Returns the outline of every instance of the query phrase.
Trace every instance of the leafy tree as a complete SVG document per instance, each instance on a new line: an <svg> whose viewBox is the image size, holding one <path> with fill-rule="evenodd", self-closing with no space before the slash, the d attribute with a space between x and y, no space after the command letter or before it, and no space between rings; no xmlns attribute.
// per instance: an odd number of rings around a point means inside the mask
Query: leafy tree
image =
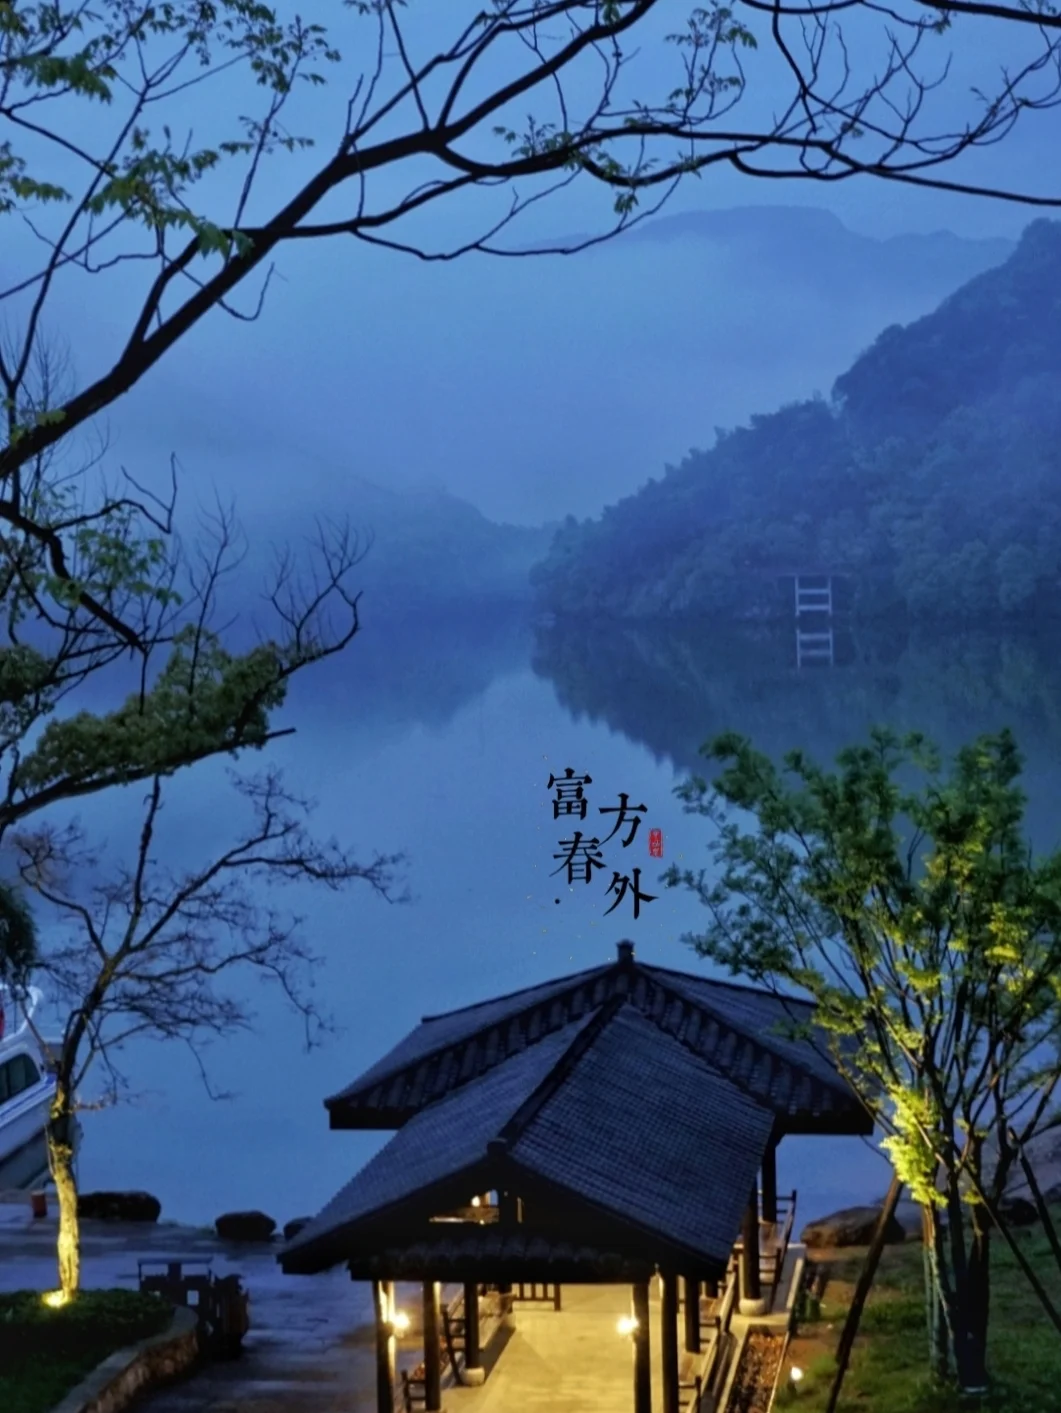
<svg viewBox="0 0 1061 1413"><path fill-rule="evenodd" d="M668 869L666 882L693 890L712 914L705 932L687 938L700 954L782 994L797 989L813 998L832 1056L880 1125L895 1177L922 1206L934 1276L959 1386L968 1391L985 1386L991 1231L1000 1230L1060 1333L1061 1316L998 1212L1007 1181L1031 1139L1061 1123L1052 1103L1061 1077L1061 852L1035 861L1022 833L1021 759L1010 732L983 737L960 750L946 777L937 753L922 737L875 729L868 745L844 749L832 774L793 750L780 771L742 737L726 733L704 747L703 754L722 766L713 786L695 776L677 788L688 809L714 822L713 870Z"/></svg>
<svg viewBox="0 0 1061 1413"><path fill-rule="evenodd" d="M268 897L269 886L304 880L336 891L360 880L393 902L398 855L378 855L366 865L334 841L317 840L306 825L312 804L288 791L275 769L256 776L229 775L234 789L247 806L251 821L235 843L177 873L159 861L167 851L162 808L166 781L158 774L149 781L137 841L130 861L114 867L76 824L59 829L46 824L11 835L20 877L48 912L50 923L34 969L70 1008L63 1038L50 1057L57 1087L47 1126L49 1160L59 1199L58 1266L61 1298L70 1299L80 1287L80 1241L72 1137L79 1091L94 1066L105 1070L104 1102L117 1100L127 1082L118 1067L118 1051L134 1035L180 1040L190 1047L213 1098L196 1042L208 1034L223 1035L251 1024L250 1008L224 985L236 971L255 972L276 984L303 1021L308 1045L330 1024L311 996L312 974L320 960L301 935L301 920L273 906Z"/></svg>
<svg viewBox="0 0 1061 1413"><path fill-rule="evenodd" d="M263 746L288 730L270 724L296 671L344 650L359 630L358 601L350 582L363 550L342 526L320 526L307 565L282 552L262 595L270 630L245 633L241 650L216 625L219 591L241 556L240 530L230 509L201 517L199 540L185 546L173 532L176 464L166 499L146 495L131 477L112 488L97 468L105 448L66 470L56 448L47 448L17 473L19 492L28 517L3 536L0 563L0 839L39 811L119 785L179 770L213 755ZM63 396L67 366L54 344L33 359L30 403L41 421ZM91 686L94 704L118 703L92 713L84 707L85 692Z"/></svg>
<svg viewBox="0 0 1061 1413"><path fill-rule="evenodd" d="M289 555L281 554L263 597L273 632L241 630L241 645L215 623L220 610L234 606L223 582L239 558L238 527L229 511L205 518L199 540L187 548L172 534L172 502L142 500L90 484L89 466L64 477L47 450L23 471L20 492L52 540L20 525L6 537L0 571L0 833L18 863L21 883L52 916L46 943L37 944L27 906L13 892L0 893L0 921L8 924L0 951L0 975L19 996L31 976L47 979L70 1008L63 1041L52 1058L57 1083L47 1130L50 1166L59 1198L59 1290L65 1300L79 1288L79 1245L72 1131L79 1087L93 1061L100 1058L117 1091L114 1051L122 1039L143 1031L192 1040L205 1029L222 1032L248 1019L239 1004L212 989L240 964L273 977L308 1022L317 1014L304 992L304 972L314 961L292 925L263 904L251 884L302 878L336 888L361 878L389 897L396 857L380 857L361 865L343 846L315 841L303 823L305 804L287 792L275 771L240 786L255 813L255 825L236 846L198 870L174 878L157 863L159 810L167 780L208 757L260 749L291 730L274 725L293 675L343 650L359 632L358 598L348 581L360 558L358 546L341 527L320 526L309 574L301 576ZM148 801L135 864L107 881L79 824L60 831L45 817L57 804L146 781ZM52 353L38 364L37 393L44 407L57 385L59 362ZM72 552L63 560L54 547L63 534ZM90 712L85 699L113 704Z"/></svg>
<svg viewBox="0 0 1061 1413"><path fill-rule="evenodd" d="M0 885L0 993L5 989L10 992L24 986L36 960L37 950L37 934L34 919L24 899L17 890L7 885ZM2 1009L2 994L0 994L0 1011Z"/></svg>

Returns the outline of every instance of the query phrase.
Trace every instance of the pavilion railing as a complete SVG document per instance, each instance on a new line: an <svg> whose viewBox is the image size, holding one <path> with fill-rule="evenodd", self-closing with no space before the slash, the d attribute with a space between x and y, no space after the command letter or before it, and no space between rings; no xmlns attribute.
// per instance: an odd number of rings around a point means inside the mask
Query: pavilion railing
<svg viewBox="0 0 1061 1413"><path fill-rule="evenodd" d="M727 1272L726 1282L718 1312L719 1332L728 1332L730 1320L736 1303L739 1285L739 1272L738 1263L735 1257L731 1257Z"/></svg>
<svg viewBox="0 0 1061 1413"><path fill-rule="evenodd" d="M699 1387L697 1391L697 1402L691 1406L697 1410L704 1388L717 1392L720 1378L724 1378L723 1364L729 1347L729 1326L736 1300L739 1283L737 1258L731 1257L717 1307L712 1319L715 1331L706 1351L698 1373Z"/></svg>
<svg viewBox="0 0 1061 1413"><path fill-rule="evenodd" d="M762 1273L771 1284L771 1304L775 1301L780 1288L782 1275L794 1224L797 1194L794 1189L790 1196L779 1198L777 1202L777 1211L780 1230L776 1237L774 1250L768 1256L769 1268Z"/></svg>
<svg viewBox="0 0 1061 1413"><path fill-rule="evenodd" d="M700 1413L704 1382L702 1374L697 1373L690 1381L679 1383L679 1405L680 1413Z"/></svg>
<svg viewBox="0 0 1061 1413"><path fill-rule="evenodd" d="M768 1246L760 1251L760 1282L771 1287L771 1304L775 1298L779 1288L794 1224L797 1193L794 1189L791 1194L776 1198L776 1221L761 1223L761 1230L766 1229ZM743 1243L739 1239L734 1250L741 1252Z"/></svg>
<svg viewBox="0 0 1061 1413"><path fill-rule="evenodd" d="M464 1292L461 1288L442 1308L440 1361L443 1376L448 1368L456 1385L463 1385L462 1368L464 1349L455 1343L455 1339L463 1336L465 1328ZM395 1391L395 1413L414 1413L425 1405L425 1364L421 1360L413 1369L399 1371L399 1385ZM496 1327L511 1309L511 1298L483 1285L480 1289L480 1348L485 1348L494 1334Z"/></svg>

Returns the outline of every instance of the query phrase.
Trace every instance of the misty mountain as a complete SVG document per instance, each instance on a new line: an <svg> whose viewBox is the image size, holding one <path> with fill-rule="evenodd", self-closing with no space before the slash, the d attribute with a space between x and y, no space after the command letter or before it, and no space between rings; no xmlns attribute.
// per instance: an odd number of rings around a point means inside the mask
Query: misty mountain
<svg viewBox="0 0 1061 1413"><path fill-rule="evenodd" d="M242 353L246 330L223 320L168 365L165 400L134 390L123 404L119 450L125 465L144 469L173 449L180 457L185 484L222 484L247 518L275 516L284 534L300 533L299 515L357 513L352 476L401 492L430 475L494 521L528 526L590 515L642 486L649 475L707 441L713 427L742 425L752 414L826 391L885 326L917 320L976 275L1007 258L1014 243L941 233L882 240L853 232L824 212L794 205L662 215L571 257L501 259L473 254L447 264L418 262L392 250L361 251L342 276L341 297L322 299L308 321L296 276L304 254L284 257L293 281L270 292L269 337L290 364L286 396L263 396L260 376Z"/></svg>
<svg viewBox="0 0 1061 1413"><path fill-rule="evenodd" d="M328 524L347 523L361 558L348 577L348 587L362 594L362 611L375 619L445 613L459 606L469 608L488 602L497 609L526 603L530 600L529 568L546 553L558 523L529 527L492 522L472 505L435 483L425 482L415 488L390 489L356 476L344 475L335 511L325 517ZM267 582L275 547L290 546L303 573L311 572L319 557L302 535L292 536L293 516L268 515L252 511L252 550L238 590L241 613L256 603L259 582Z"/></svg>
<svg viewBox="0 0 1061 1413"><path fill-rule="evenodd" d="M930 234L910 233L883 239L852 233L834 213L815 207L753 206L659 217L632 230L625 239L646 246L669 246L692 241L729 247L752 265L758 276L767 273L772 280L798 279L801 286L831 300L854 293L872 302L897 296L904 301L927 297L935 302L942 284L967 280L985 268L1001 263L1013 252L1013 242L995 238L969 238L944 229Z"/></svg>
<svg viewBox="0 0 1061 1413"><path fill-rule="evenodd" d="M567 518L543 563L531 571L540 606L560 615L595 614L627 618L717 614L730 619L769 618L790 613L792 573L828 572L846 577L861 617L905 612L921 618L1020 614L1053 609L1061 581L1061 353L1056 289L1061 275L1061 225L1042 219L1031 224L1008 261L975 277L932 312L904 327L892 325L835 382L830 403L820 398L794 402L733 431L717 431L713 449L693 452L681 464L588 522Z"/></svg>
<svg viewBox="0 0 1061 1413"><path fill-rule="evenodd" d="M472 505L434 484L397 492L358 480L350 499L352 524L361 529L368 550L357 572L358 582L374 611L388 615L430 602L436 610L483 601L523 601L529 598L528 568L547 551L557 523L538 527L493 523Z"/></svg>

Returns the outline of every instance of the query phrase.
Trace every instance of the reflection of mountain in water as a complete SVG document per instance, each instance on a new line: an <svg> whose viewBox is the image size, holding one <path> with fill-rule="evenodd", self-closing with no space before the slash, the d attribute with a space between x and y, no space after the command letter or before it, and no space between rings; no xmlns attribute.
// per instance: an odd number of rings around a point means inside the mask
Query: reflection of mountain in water
<svg viewBox="0 0 1061 1413"><path fill-rule="evenodd" d="M563 623L537 632L533 662L535 672L553 683L561 704L575 716L603 721L683 771L704 766L697 752L704 741L723 730L736 729L776 760L793 747L805 748L821 763L831 763L840 749L864 738L872 724L922 731L948 754L978 734L1011 726L1026 759L1024 786L1029 796L1029 826L1037 843L1052 848L1061 834L1055 802L1061 797L1061 669L1052 638L864 631L838 646L837 667L796 669L793 629L721 630L710 624L639 627L619 625L577 627Z"/></svg>
<svg viewBox="0 0 1061 1413"><path fill-rule="evenodd" d="M340 720L349 739L370 738L375 745L416 725L438 728L447 724L459 711L485 692L497 677L526 668L530 635L525 613L518 609L501 611L485 609L446 614L423 612L386 620L366 612L363 627L342 655L309 668L294 684L285 715L303 731L333 729Z"/></svg>

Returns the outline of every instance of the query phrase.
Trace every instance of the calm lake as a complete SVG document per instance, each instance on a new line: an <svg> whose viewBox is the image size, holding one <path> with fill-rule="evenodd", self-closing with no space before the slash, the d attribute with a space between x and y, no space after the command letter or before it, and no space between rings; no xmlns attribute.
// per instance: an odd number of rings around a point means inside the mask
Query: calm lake
<svg viewBox="0 0 1061 1413"><path fill-rule="evenodd" d="M131 1092L119 1106L84 1115L83 1188L143 1188L160 1197L164 1218L207 1224L226 1209L258 1207L283 1221L317 1211L387 1137L329 1131L322 1102L382 1056L421 1018L614 959L617 940L629 936L642 960L692 972L706 966L680 938L704 917L693 897L655 884L670 861L707 862L708 822L684 814L672 789L696 765L699 744L718 730L737 728L774 756L799 745L826 761L877 722L924 731L948 752L980 732L1011 725L1025 754L1029 830L1038 849L1057 846L1061 771L1061 676L1050 636L859 634L836 647L837 665L796 668L793 630L750 636L706 628L540 629L511 618L385 626L371 615L343 660L306 674L286 712L299 734L269 748L293 787L317 800L316 828L355 846L361 856L404 849L412 902L392 906L361 886L341 895L299 888L278 891L274 902L304 915L304 932L323 959L315 992L340 1029L322 1048L305 1053L300 1022L271 987L244 979L256 1012L255 1030L217 1041L200 1052L214 1089L232 1097L208 1098L194 1057L178 1044L135 1043L120 1058ZM592 776L591 807L617 804L620 791L648 810L629 849L616 837L604 848L609 872L570 888L552 872L564 822L554 821L547 780L568 766ZM888 1176L882 1157L861 1140L786 1139L778 1155L780 1189L798 1189L800 1219L882 1195ZM209 765L173 788L160 845L180 867L226 846L241 821L221 766ZM608 916L610 872L638 865L643 890L659 895L633 919L629 894ZM120 859L129 797L111 805L111 850ZM663 864L649 857L648 829L663 830Z"/></svg>

